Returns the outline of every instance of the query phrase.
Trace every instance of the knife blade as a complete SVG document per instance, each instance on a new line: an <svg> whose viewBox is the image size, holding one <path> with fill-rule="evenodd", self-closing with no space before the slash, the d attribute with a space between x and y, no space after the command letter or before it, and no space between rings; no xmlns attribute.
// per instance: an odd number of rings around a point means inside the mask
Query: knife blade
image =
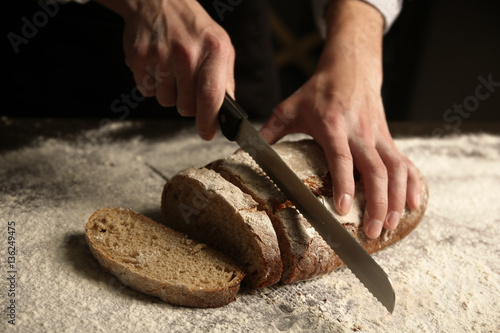
<svg viewBox="0 0 500 333"><path fill-rule="evenodd" d="M250 122L245 111L227 94L218 115L221 131L228 140L234 141L253 158L265 173L286 196L324 239L345 264L365 286L386 308L392 314L395 304L395 293L390 279L386 273L378 264L342 225L335 217L317 198L259 133Z"/></svg>

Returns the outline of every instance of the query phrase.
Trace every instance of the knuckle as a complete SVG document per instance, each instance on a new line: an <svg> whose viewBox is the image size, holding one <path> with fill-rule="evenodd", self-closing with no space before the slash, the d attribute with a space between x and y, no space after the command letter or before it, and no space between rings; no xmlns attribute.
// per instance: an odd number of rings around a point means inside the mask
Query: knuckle
<svg viewBox="0 0 500 333"><path fill-rule="evenodd" d="M200 85L198 92L198 96L202 102L208 103L215 99L215 98L219 92L216 84L212 84L208 82L204 83L205 84Z"/></svg>
<svg viewBox="0 0 500 333"><path fill-rule="evenodd" d="M420 181L419 173L418 170L412 161L408 160L407 164L407 168L408 178L413 179Z"/></svg>
<svg viewBox="0 0 500 333"><path fill-rule="evenodd" d="M378 196L371 198L371 204L374 209L374 210L379 209L380 211L380 213L384 213L386 210L388 206L388 201L386 197L384 196Z"/></svg>
<svg viewBox="0 0 500 333"><path fill-rule="evenodd" d="M206 29L204 36L204 47L207 52L213 54L219 54L224 52L228 52L234 51L234 49L227 34L225 32L221 32L216 29Z"/></svg>
<svg viewBox="0 0 500 333"><path fill-rule="evenodd" d="M175 40L177 41L172 41L170 47L172 54L175 59L175 63L186 65L190 66L188 67L193 67L196 60L195 57L195 53L192 48L191 48L185 43L184 42Z"/></svg>
<svg viewBox="0 0 500 333"><path fill-rule="evenodd" d="M388 176L387 167L382 163L375 163L370 165L368 169L368 173L371 177L384 180L388 178Z"/></svg>
<svg viewBox="0 0 500 333"><path fill-rule="evenodd" d="M389 185L389 201L396 206L400 207L399 206L403 205L406 200L406 189L405 187L401 188L402 187L396 188L395 184L391 184L393 185Z"/></svg>
<svg viewBox="0 0 500 333"><path fill-rule="evenodd" d="M398 175L407 174L408 172L408 165L404 159L397 157L398 158L391 159L387 164L387 169L388 167L390 173L394 175Z"/></svg>
<svg viewBox="0 0 500 333"><path fill-rule="evenodd" d="M335 173L335 178L334 182L338 184L343 184L344 188L349 187L354 187L353 166L353 160L352 156L349 151L336 151L330 154L329 158L331 162L329 163L334 167Z"/></svg>
<svg viewBox="0 0 500 333"><path fill-rule="evenodd" d="M205 49L208 53L215 54L221 53L224 49L224 44L220 37L212 33L208 33L205 37L204 41L204 45Z"/></svg>
<svg viewBox="0 0 500 333"><path fill-rule="evenodd" d="M353 180L348 177L350 176L347 176L343 177L339 177L341 178L337 180L338 184L332 188L334 189L334 193L343 193L348 194L352 197L354 197L355 193L355 184Z"/></svg>
<svg viewBox="0 0 500 333"><path fill-rule="evenodd" d="M163 44L155 44L150 47L150 48L147 56L148 60L156 62L163 61L167 58L167 49L165 45Z"/></svg>
<svg viewBox="0 0 500 333"><path fill-rule="evenodd" d="M305 105L311 110L311 115L317 115L320 117L317 120L320 126L326 130L333 128L340 129L344 129L344 125L343 120L339 112L335 111L335 103L328 103L329 107L326 108L322 105Z"/></svg>
<svg viewBox="0 0 500 333"><path fill-rule="evenodd" d="M214 85L204 85L199 89L197 98L199 106L205 110L205 112L211 112L215 110L216 108L216 103L217 103L216 99L218 92Z"/></svg>
<svg viewBox="0 0 500 333"><path fill-rule="evenodd" d="M333 152L332 156L336 161L338 163L346 167L351 166L353 162L353 158L351 153L347 150L337 150Z"/></svg>
<svg viewBox="0 0 500 333"><path fill-rule="evenodd" d="M393 195L395 196L392 199L392 200L395 204L396 207L402 210L404 207L406 200L406 193L402 192L398 193Z"/></svg>

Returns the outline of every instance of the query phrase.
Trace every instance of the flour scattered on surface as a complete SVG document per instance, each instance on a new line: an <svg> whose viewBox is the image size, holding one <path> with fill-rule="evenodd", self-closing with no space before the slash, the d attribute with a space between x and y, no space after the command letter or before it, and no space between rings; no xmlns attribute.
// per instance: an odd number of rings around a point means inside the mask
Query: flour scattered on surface
<svg viewBox="0 0 500 333"><path fill-rule="evenodd" d="M500 137L491 135L467 135L438 139L409 138L396 140L399 147L411 157L427 178L430 190L429 206L421 224L405 239L374 256L393 281L397 299L394 314L390 315L369 293L348 269L342 268L331 274L286 286L274 286L253 292L242 289L235 302L219 309L194 309L175 307L130 289L102 270L89 251L84 239L84 229L88 218L95 210L108 206L128 207L161 221L160 196L165 180L152 170L147 163L168 177L191 165L198 167L233 152L236 146L219 136L213 143L198 139L195 128L171 129L172 134L153 139L140 135L121 137L122 132L134 132L134 125L123 122L76 135L74 140L41 137L31 144L3 153L0 162L0 212L3 220L15 220L19 237L19 302L18 331L76 331L82 327L91 332L152 331L185 332L402 332L500 332L500 204ZM0 266L5 267L5 256L0 256Z"/></svg>

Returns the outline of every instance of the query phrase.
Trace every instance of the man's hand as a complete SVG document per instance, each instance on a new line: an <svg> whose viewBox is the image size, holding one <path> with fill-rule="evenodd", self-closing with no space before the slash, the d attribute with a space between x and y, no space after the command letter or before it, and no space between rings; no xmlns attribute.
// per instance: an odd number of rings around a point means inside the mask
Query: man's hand
<svg viewBox="0 0 500 333"><path fill-rule="evenodd" d="M322 147L326 155L331 175L336 210L341 214L347 214L352 204L355 186L353 171L354 165L362 176L365 187L366 207L363 220L363 229L368 237L375 238L379 236L383 227L393 231L397 226L406 202L413 210L418 208L420 200L421 183L415 166L396 146L389 132L380 93L382 82L382 52L383 18L376 9L361 1L342 0L333 2L328 6L327 19L328 28L325 46L315 74L298 90L291 96L280 104L261 130L262 135L272 144L288 133L299 132L311 135Z"/></svg>
<svg viewBox="0 0 500 333"><path fill-rule="evenodd" d="M144 96L155 96L162 106L176 106L182 116L196 116L196 125L200 136L208 141L214 137L217 129L217 114L223 101L225 90L234 95L234 49L225 30L215 22L211 18L196 0L97 0L101 3L122 16L125 22L124 43L126 62L132 71L138 88Z"/></svg>

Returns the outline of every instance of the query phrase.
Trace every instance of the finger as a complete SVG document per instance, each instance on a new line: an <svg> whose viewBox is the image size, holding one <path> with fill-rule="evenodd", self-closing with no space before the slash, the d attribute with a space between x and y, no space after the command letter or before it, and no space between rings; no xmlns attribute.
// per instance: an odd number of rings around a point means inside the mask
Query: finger
<svg viewBox="0 0 500 333"><path fill-rule="evenodd" d="M160 105L165 106L163 107L168 107L176 105L177 97L177 93L176 80L174 76L164 68L162 71L166 74L162 75L156 75L156 81L157 85L156 90L156 97Z"/></svg>
<svg viewBox="0 0 500 333"><path fill-rule="evenodd" d="M227 66L233 66L229 62L231 58L228 50L223 50L224 41L217 39L209 39L206 44L207 50L205 51L206 56L200 67L198 74L197 97L196 124L200 137L206 140L210 140L215 136L217 128L217 115L223 102L228 82L227 76L228 72Z"/></svg>
<svg viewBox="0 0 500 333"><path fill-rule="evenodd" d="M176 106L179 113L183 116L188 117L192 117L196 115L196 89L197 83L196 72L199 60L199 51L194 47L188 49L182 45L178 45L172 48L172 54L174 58L173 63L173 67L175 70L174 74L176 79L176 98L177 96Z"/></svg>
<svg viewBox="0 0 500 333"><path fill-rule="evenodd" d="M334 206L338 213L342 215L349 213L353 199L355 190L355 186L353 170L353 160L346 134L342 130L337 130L328 137L323 138L319 137L314 138L322 146L326 156L330 172L332 183Z"/></svg>
<svg viewBox="0 0 500 333"><path fill-rule="evenodd" d="M132 72L134 77L134 80L138 89L143 96L150 97L155 95L156 85L156 81L154 71L152 71L152 67L148 65L149 62L147 48L144 43L138 42L134 46L129 48L130 49L125 50L126 56L125 62Z"/></svg>
<svg viewBox="0 0 500 333"><path fill-rule="evenodd" d="M234 49L230 49L228 62L226 68L227 72L226 77L226 90L229 95L234 99L235 99L235 86L234 71L235 53Z"/></svg>
<svg viewBox="0 0 500 333"><path fill-rule="evenodd" d="M406 197L408 174L408 169L406 161L397 149L389 147L380 147L378 150L381 157L387 169L388 177L388 208L384 224L385 228L389 230L395 230L398 224L406 202Z"/></svg>
<svg viewBox="0 0 500 333"><path fill-rule="evenodd" d="M146 70L147 66L137 66L132 69L135 82L139 91L142 95L146 97L150 97L155 96L156 92L156 81L155 77Z"/></svg>
<svg viewBox="0 0 500 333"><path fill-rule="evenodd" d="M388 179L387 170L375 147L369 147L361 145L351 147L355 164L363 179L365 190L366 205L363 220L363 230L368 237L373 239L378 237L383 227L388 205L387 201Z"/></svg>
<svg viewBox="0 0 500 333"><path fill-rule="evenodd" d="M406 198L408 204L411 209L416 210L420 208L421 202L422 181L420 177L420 173L411 160L407 159L408 167L407 195L407 200Z"/></svg>

